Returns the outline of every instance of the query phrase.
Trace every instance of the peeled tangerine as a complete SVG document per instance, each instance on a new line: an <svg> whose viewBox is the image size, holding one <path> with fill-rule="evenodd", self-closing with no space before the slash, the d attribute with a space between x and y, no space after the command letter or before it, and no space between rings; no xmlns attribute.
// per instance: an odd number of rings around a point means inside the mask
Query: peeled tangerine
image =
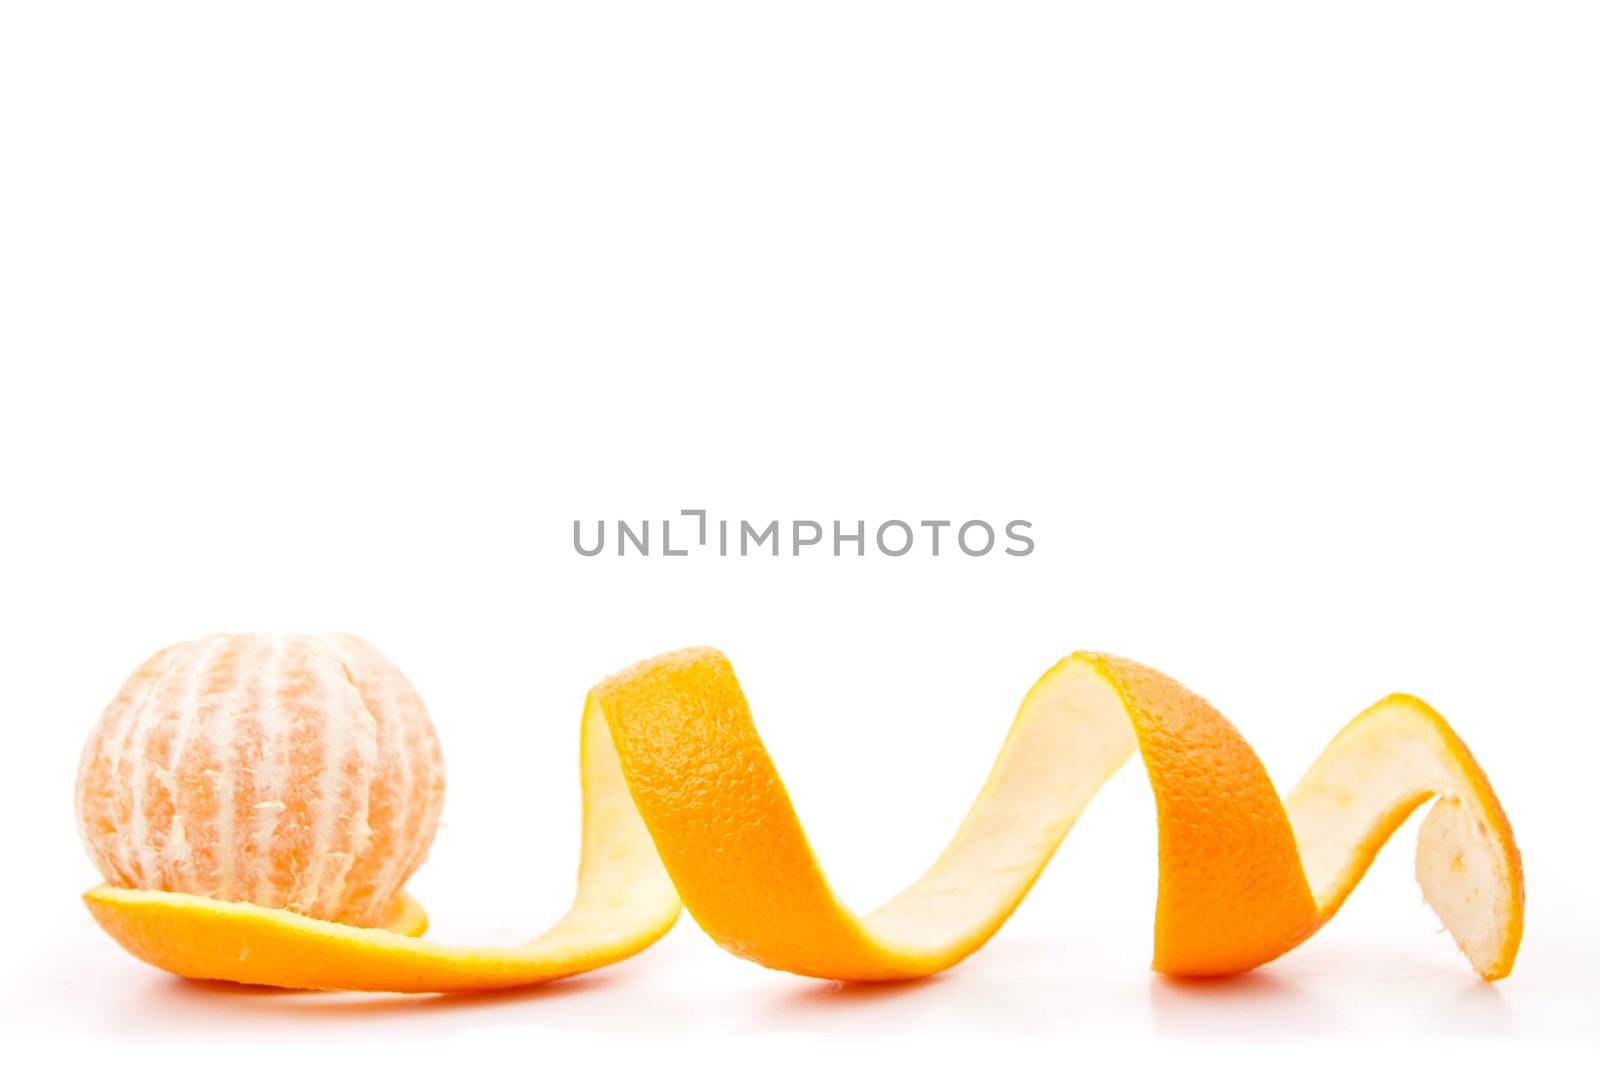
<svg viewBox="0 0 1600 1067"><path fill-rule="evenodd" d="M84 750L77 780L77 813L87 850L110 886L183 893L280 909L357 926L381 925L433 841L443 803L444 781L441 749L420 697L399 670L372 645L354 635L219 635L171 646L152 656L129 678L104 712Z"/></svg>

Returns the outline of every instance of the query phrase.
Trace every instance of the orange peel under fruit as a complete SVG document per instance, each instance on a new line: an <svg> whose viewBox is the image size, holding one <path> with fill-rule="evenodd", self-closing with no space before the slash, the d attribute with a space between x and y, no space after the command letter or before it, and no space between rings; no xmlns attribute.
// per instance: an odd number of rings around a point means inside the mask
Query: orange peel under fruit
<svg viewBox="0 0 1600 1067"><path fill-rule="evenodd" d="M1369 707L1341 732L1283 802L1238 731L1207 703L1157 671L1114 656L1079 652L1057 663L1028 691L987 782L943 855L903 893L869 915L857 916L839 901L820 870L728 661L714 649L689 649L642 662L591 689L582 722L583 836L576 901L552 930L524 945L507 948L452 948L418 939L426 920L407 896L392 900L379 928L365 928L273 908L148 889L99 887L84 897L98 922L134 956L180 975L300 988L436 992L512 987L577 974L632 956L667 932L683 904L723 949L770 967L835 980L893 980L932 975L973 953L1007 920L1099 786L1137 750L1155 794L1160 864L1153 967L1172 975L1226 975L1262 965L1303 941L1333 916L1396 826L1428 798L1438 798L1418 834L1416 872L1426 898L1480 976L1495 980L1510 972L1523 929L1523 874L1510 826L1482 770L1442 717L1413 696L1393 695Z"/></svg>

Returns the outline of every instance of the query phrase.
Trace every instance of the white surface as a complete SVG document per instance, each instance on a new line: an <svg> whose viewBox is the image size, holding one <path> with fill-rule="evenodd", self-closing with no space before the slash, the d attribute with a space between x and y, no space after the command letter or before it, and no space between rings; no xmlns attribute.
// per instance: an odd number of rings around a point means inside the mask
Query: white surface
<svg viewBox="0 0 1600 1067"><path fill-rule="evenodd" d="M743 4L270 5L9 3L0 14L0 454L4 478L1 702L7 720L4 1026L11 1037L117 1044L119 1057L163 1059L217 1040L271 1059L279 1042L391 1041L420 1060L446 1040L556 1056L894 1052L968 1058L1003 1038L1056 1057L1090 1042L1275 1061L1413 1041L1498 1058L1508 1041L1592 1046L1600 982L1592 787L1598 749L1595 357L1600 334L1597 16L1591 4L1115 4L812 4L776 12ZM948 975L914 986L851 990L766 972L718 952L687 920L658 948L607 973L524 995L420 1002L227 991L180 983L129 960L94 928L74 897L95 877L75 838L69 799L78 746L100 708L142 656L173 639L236 629L353 629L387 649L429 700L451 771L444 829L415 885L444 939L520 939L557 916L571 887L577 842L576 731L582 691L609 670L683 643L715 643L730 652L820 855L847 899L869 907L915 876L955 828L1029 683L1073 647L1117 650L1174 674L1232 717L1285 790L1347 718L1390 689L1415 690L1448 716L1484 763L1515 825L1529 879L1527 938L1515 974L1492 988L1477 982L1419 898L1404 827L1337 921L1283 961L1231 983L1175 984L1147 972L1154 869L1149 792L1131 769L1095 801L1032 896L987 949ZM696 506L733 519L1030 518L1039 549L1027 558L579 559L569 546L572 519L662 517Z"/></svg>

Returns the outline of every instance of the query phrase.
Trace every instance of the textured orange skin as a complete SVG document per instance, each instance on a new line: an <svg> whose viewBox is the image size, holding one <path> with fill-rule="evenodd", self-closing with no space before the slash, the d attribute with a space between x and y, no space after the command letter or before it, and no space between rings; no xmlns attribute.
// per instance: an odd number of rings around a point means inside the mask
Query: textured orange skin
<svg viewBox="0 0 1600 1067"><path fill-rule="evenodd" d="M96 921L134 956L180 976L200 979L229 978L233 969L245 964L253 984L298 986L311 963L323 979L316 988L363 988L362 977L370 953L383 950L392 940L419 937L427 927L425 912L406 894L394 900L382 926L370 928L318 920L287 911L162 891L131 890L102 886L85 894L85 901ZM312 943L298 935L307 930L319 935ZM404 989L404 979L387 983L387 988Z"/></svg>
<svg viewBox="0 0 1600 1067"><path fill-rule="evenodd" d="M641 951L671 927L679 898L719 946L767 966L835 980L894 980L936 973L976 950L1000 927L1055 846L1042 848L1026 885L968 930L931 948L909 948L880 935L837 900L816 861L728 661L713 649L690 649L647 660L595 686L584 713L585 842L578 904L556 930L521 950L457 949L251 906L103 888L86 895L95 918L134 955L179 974L301 987L417 991L504 987L580 973ZM1209 704L1155 670L1116 657L1079 652L1045 674L1035 691L1064 666L1088 670L1110 687L1133 732L1156 798L1160 868L1153 967L1174 975L1220 975L1249 970L1297 945L1331 917L1384 840L1436 787L1419 787L1389 802L1346 853L1339 891L1320 905L1313 898L1286 811L1251 748ZM1424 725L1465 783L1512 892L1491 960L1474 964L1490 980L1509 973L1522 929L1522 873L1511 830L1480 768L1443 720L1414 697L1391 697L1358 716L1334 743L1394 713ZM421 914L396 919L417 933Z"/></svg>
<svg viewBox="0 0 1600 1067"><path fill-rule="evenodd" d="M746 700L725 657L693 650L653 659L602 683L594 692L605 708L633 796L687 908L708 934L729 951L774 968L830 979L880 980L919 977L950 965L982 942L949 959L911 960L884 950L832 893L803 833L782 783L755 730ZM1080 653L1117 689L1130 716L1155 794L1160 837L1160 873L1153 967L1170 974L1195 975L1237 973L1277 957L1316 930L1318 917L1281 804L1257 757L1229 723L1201 699L1152 669L1116 657Z"/></svg>
<svg viewBox="0 0 1600 1067"><path fill-rule="evenodd" d="M1154 670L1114 656L1094 656L1095 663L1121 694L1133 726L1155 798L1159 837L1159 879L1153 967L1165 973L1196 976L1236 973L1266 963L1307 938L1319 924L1317 910L1301 868L1293 834L1278 796L1256 755L1229 722L1201 698Z"/></svg>
<svg viewBox="0 0 1600 1067"><path fill-rule="evenodd" d="M686 906L705 931L727 950L768 966L822 978L902 978L901 968L877 952L854 916L838 904L813 855L778 773L755 730L746 701L726 658L697 649L661 656L606 680L593 691L606 713L631 793Z"/></svg>

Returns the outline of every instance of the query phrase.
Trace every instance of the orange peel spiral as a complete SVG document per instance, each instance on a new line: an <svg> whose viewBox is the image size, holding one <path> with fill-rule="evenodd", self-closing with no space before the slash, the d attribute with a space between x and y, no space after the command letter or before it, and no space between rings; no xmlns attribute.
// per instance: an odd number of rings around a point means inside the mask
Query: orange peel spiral
<svg viewBox="0 0 1600 1067"><path fill-rule="evenodd" d="M1416 870L1424 895L1479 975L1493 981L1510 972L1523 931L1523 874L1512 831L1483 771L1443 718L1414 696L1392 695L1366 709L1338 734L1289 796L1281 802L1258 759L1236 730L1205 701L1153 669L1109 655L1078 652L1049 669L1026 695L988 780L948 847L920 879L875 912L859 917L838 900L819 867L727 658L713 649L690 649L647 660L595 686L585 704L582 729L583 834L577 896L569 912L544 935L517 947L451 947L422 940L426 917L410 897L398 896L382 928L355 927L282 910L177 893L101 886L84 895L94 919L135 957L183 976L298 988L443 993L511 987L576 975L632 956L666 934L684 905L720 947L769 967L832 980L902 980L941 972L977 950L1005 923L1100 785L1137 750L1156 800L1160 858L1153 968L1172 975L1226 975L1265 964L1305 940L1335 913L1394 829L1428 798L1438 798L1419 830Z"/></svg>

